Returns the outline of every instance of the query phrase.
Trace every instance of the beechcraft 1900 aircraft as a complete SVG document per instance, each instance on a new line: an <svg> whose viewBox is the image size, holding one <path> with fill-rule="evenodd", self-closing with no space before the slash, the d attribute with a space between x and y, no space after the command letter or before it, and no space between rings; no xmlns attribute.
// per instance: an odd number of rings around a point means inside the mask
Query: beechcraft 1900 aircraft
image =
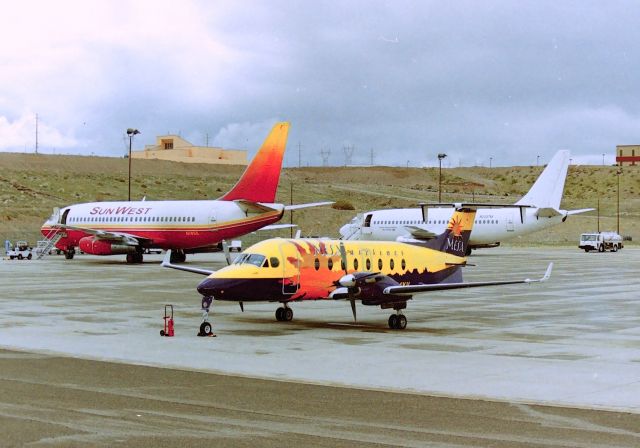
<svg viewBox="0 0 640 448"><path fill-rule="evenodd" d="M49 241L50 245L43 253L54 245L64 251L67 259L73 259L76 246L86 253L97 255L126 254L127 263L141 263L144 249L155 248L171 250L172 262L185 262L186 253L205 252L211 250L223 240L243 235L256 230L266 228L281 219L285 211L308 207L332 204L325 202L284 206L274 202L289 130L289 123L282 122L275 125L260 149L235 186L218 200L102 202L76 204L60 209L54 209L54 213L43 225L41 231Z"/></svg>
<svg viewBox="0 0 640 448"><path fill-rule="evenodd" d="M551 276L552 262L541 279L507 280L463 283L461 268L466 265L466 251L476 212L470 207L455 211L444 233L429 241L420 243L302 239L270 239L253 245L237 257L232 264L217 271L172 264L168 253L162 266L208 276L196 288L203 297L202 304L206 316L200 327L200 335L211 334L211 326L207 316L212 300L237 301L243 311L243 303L260 301L279 302L284 305L276 310L277 321L290 321L294 315L289 303L310 300L345 300L350 302L354 319L356 318L356 300L363 305L379 306L383 309L392 309L397 312L389 317L388 324L391 329L405 329L407 321L402 311L415 293L442 290L546 281Z"/></svg>
<svg viewBox="0 0 640 448"><path fill-rule="evenodd" d="M476 204L478 208L475 220L475 225L468 249L470 254L471 249L500 246L500 242L564 222L568 216L593 210L592 208L566 211L560 208L569 162L570 153L566 149L557 152L526 195L513 205L493 204ZM427 240L433 238L443 231L452 213L451 204L428 204L420 208L388 209L371 211L359 214L340 229L341 239L346 240L369 240L390 241Z"/></svg>

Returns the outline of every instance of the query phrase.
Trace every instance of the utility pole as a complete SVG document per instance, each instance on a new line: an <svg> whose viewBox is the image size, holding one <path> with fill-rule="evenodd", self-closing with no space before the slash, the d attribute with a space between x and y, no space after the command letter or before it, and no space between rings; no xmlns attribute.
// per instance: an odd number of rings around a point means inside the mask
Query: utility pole
<svg viewBox="0 0 640 448"><path fill-rule="evenodd" d="M344 146L343 148L345 156L345 166L350 166L352 163L352 159L355 148L355 147L356 146L353 145L349 146Z"/></svg>
<svg viewBox="0 0 640 448"><path fill-rule="evenodd" d="M209 136L207 132L206 135L206 141L205 146L208 147L209 145Z"/></svg>
<svg viewBox="0 0 640 448"><path fill-rule="evenodd" d="M442 159L444 159L448 155L444 153L440 153L438 154L439 168L439 183L438 198L438 202L441 203L441 192L442 168Z"/></svg>
<svg viewBox="0 0 640 448"><path fill-rule="evenodd" d="M299 142L298 145L298 160L299 158L298 168L301 168L301 142Z"/></svg>
<svg viewBox="0 0 640 448"><path fill-rule="evenodd" d="M35 154L38 154L38 115L36 112L35 119Z"/></svg>
<svg viewBox="0 0 640 448"><path fill-rule="evenodd" d="M370 151L370 166L374 166L374 159L375 153L373 148L371 148Z"/></svg>
<svg viewBox="0 0 640 448"><path fill-rule="evenodd" d="M489 167L491 170L492 166L492 161L493 157L490 157L489 160L490 164L489 162Z"/></svg>

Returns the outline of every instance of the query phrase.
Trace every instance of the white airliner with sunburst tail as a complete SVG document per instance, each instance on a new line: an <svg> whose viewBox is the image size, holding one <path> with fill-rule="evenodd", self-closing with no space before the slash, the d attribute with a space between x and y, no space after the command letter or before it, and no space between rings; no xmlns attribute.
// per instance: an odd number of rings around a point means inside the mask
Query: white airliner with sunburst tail
<svg viewBox="0 0 640 448"><path fill-rule="evenodd" d="M545 274L541 279L495 280L466 283L462 281L462 269L466 264L466 252L476 213L473 208L461 208L454 212L444 233L426 242L403 243L399 242L324 240L312 239L270 239L253 245L236 258L232 264L217 271L172 264L168 253L163 262L163 266L208 276L196 288L202 296L202 306L205 311L205 317L200 327L200 335L210 335L212 326L207 317L212 300L237 301L243 311L245 302L269 301L283 304L276 311L277 321L291 321L293 314L290 303L314 300L341 300L350 302L354 319L356 318L356 303L396 310L388 319L389 328L403 330L408 322L402 311L413 296L418 293L452 289L541 282L550 278L552 263L548 267Z"/></svg>
<svg viewBox="0 0 640 448"><path fill-rule="evenodd" d="M478 207L474 229L468 248L468 254L473 249L499 246L500 242L562 223L568 216L594 210L590 208L574 210L561 210L560 206L569 164L570 153L565 149L556 153L526 195L514 204L473 204ZM384 241L429 240L443 231L452 213L452 204L426 204L419 208L389 209L371 211L359 214L341 228L340 232L342 240L377 240Z"/></svg>
<svg viewBox="0 0 640 448"><path fill-rule="evenodd" d="M54 214L43 225L41 231L49 241L50 246L42 252L47 252L53 245L64 251L67 259L73 258L76 246L88 254L101 255L125 254L128 263L140 263L143 259L143 251L150 248L171 249L172 262L184 262L187 253L206 252L216 248L221 241L240 236L259 229L281 227L290 225L271 225L280 220L286 210L332 204L332 202L323 202L285 206L274 202L289 130L289 123L282 122L275 125L259 150L235 186L218 200L171 201L146 201L98 202L77 204L54 210Z"/></svg>

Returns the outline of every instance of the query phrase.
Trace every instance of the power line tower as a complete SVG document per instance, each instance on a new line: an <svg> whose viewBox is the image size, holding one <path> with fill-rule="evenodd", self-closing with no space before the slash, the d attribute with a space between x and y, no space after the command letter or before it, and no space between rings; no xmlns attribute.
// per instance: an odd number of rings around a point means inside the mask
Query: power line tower
<svg viewBox="0 0 640 448"><path fill-rule="evenodd" d="M325 147L321 148L320 152L322 159L323 163L323 167L328 167L329 165L329 159L331 152L332 151L328 148Z"/></svg>
<svg viewBox="0 0 640 448"><path fill-rule="evenodd" d="M354 144L350 146L344 146L343 149L345 156L345 166L349 166L352 165L352 159L355 148Z"/></svg>

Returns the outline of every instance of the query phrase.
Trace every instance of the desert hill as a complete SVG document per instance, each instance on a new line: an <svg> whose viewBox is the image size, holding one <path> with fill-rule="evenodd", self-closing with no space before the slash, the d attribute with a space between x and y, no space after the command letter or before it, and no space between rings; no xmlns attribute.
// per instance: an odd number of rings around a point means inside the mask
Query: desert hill
<svg viewBox="0 0 640 448"><path fill-rule="evenodd" d="M0 239L26 239L32 243L41 238L39 228L55 206L63 206L75 203L108 200L126 200L128 159L101 157L0 153ZM326 207L295 212L292 221L299 225L305 235L320 235L337 236L339 227L351 219L356 213L378 208L407 207L423 201L438 201L438 168L373 167L325 167L287 168L282 171L277 201L288 203L292 200L296 203L330 200L339 201L339 209ZM132 160L132 198L153 200L174 199L215 199L230 188L242 173L244 167L178 163L153 160ZM519 166L490 168L470 167L443 169L443 201L481 201L512 203L526 192L544 167ZM562 206L567 209L595 207L600 199L601 229L616 229L617 167L605 166L571 166L565 188L565 194ZM620 180L621 233L640 240L640 167L625 167ZM596 212L570 217L567 222L548 231L532 234L510 244L576 244L579 233L596 229ZM287 236L289 231L279 234Z"/></svg>

